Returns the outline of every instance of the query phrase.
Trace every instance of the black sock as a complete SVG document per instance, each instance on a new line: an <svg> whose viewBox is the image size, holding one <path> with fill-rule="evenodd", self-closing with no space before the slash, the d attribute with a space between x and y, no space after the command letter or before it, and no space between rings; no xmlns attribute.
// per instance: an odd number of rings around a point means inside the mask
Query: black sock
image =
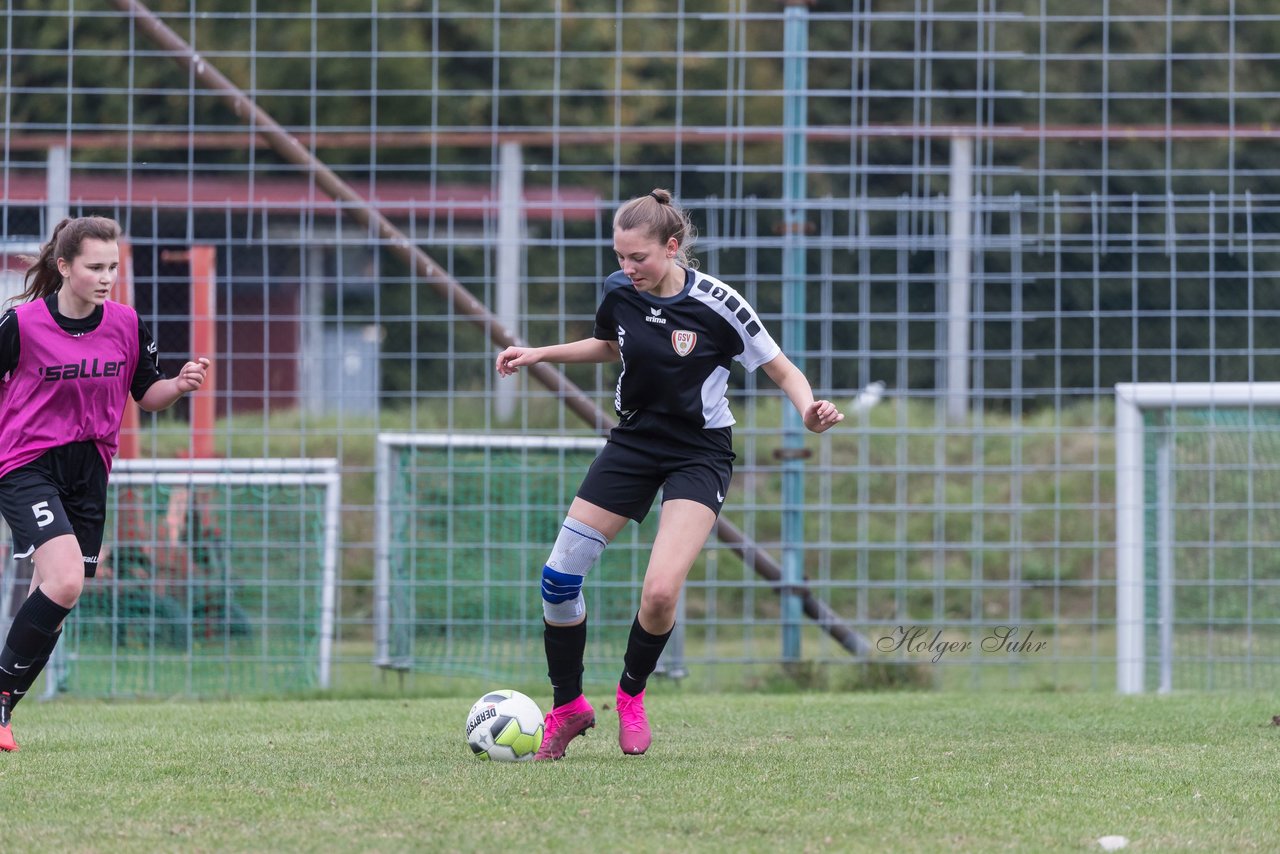
<svg viewBox="0 0 1280 854"><path fill-rule="evenodd" d="M624 660L624 669L618 685L625 694L635 697L645 689L648 677L652 674L671 634L671 629L661 635L652 635L641 626L637 615L632 625Z"/></svg>
<svg viewBox="0 0 1280 854"><path fill-rule="evenodd" d="M57 632L71 610L58 605L37 588L27 598L14 617L6 642L0 652L0 691L12 694L15 688L22 684L27 672L50 645L50 638Z"/></svg>
<svg viewBox="0 0 1280 854"><path fill-rule="evenodd" d="M582 694L583 665L587 633L585 620L581 623L571 626L552 625L544 621L544 646L548 663L548 673L553 689L553 706L558 707L572 701Z"/></svg>
<svg viewBox="0 0 1280 854"><path fill-rule="evenodd" d="M46 647L42 652L33 662L27 671L25 676L21 678L11 695L10 709L14 708L27 693L46 665L52 655L61 634L61 628L49 637Z"/></svg>

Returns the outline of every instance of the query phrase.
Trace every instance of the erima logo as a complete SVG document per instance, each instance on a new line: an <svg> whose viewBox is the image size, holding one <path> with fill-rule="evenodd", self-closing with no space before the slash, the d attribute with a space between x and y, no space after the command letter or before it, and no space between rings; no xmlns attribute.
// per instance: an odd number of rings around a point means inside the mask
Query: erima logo
<svg viewBox="0 0 1280 854"><path fill-rule="evenodd" d="M662 308L650 308L650 315L644 318L648 322L666 326L667 320L661 317Z"/></svg>
<svg viewBox="0 0 1280 854"><path fill-rule="evenodd" d="M83 359L78 363L45 366L38 369L45 382L63 380L101 378L109 378L123 375L126 364L126 360L114 361L105 361L100 366L99 361L96 357L91 364Z"/></svg>
<svg viewBox="0 0 1280 854"><path fill-rule="evenodd" d="M724 496L718 489L716 495L717 501L722 503L724 500Z"/></svg>

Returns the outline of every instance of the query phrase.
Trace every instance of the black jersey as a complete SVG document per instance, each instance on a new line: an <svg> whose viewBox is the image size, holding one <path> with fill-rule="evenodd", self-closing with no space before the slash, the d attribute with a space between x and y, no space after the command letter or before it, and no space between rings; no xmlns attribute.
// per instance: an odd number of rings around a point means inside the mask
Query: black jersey
<svg viewBox="0 0 1280 854"><path fill-rule="evenodd" d="M157 347L149 331L139 317L138 341L139 345L138 362L134 369L130 393L135 400L140 400L154 383L166 377L159 369ZM0 381L5 380L17 365L20 352L20 336L12 308L0 315ZM57 297L56 293L45 298L50 314L61 329L71 335L79 336L95 330L103 320L103 309L99 306L85 318L69 318L61 315L57 308Z"/></svg>
<svg viewBox="0 0 1280 854"><path fill-rule="evenodd" d="M735 423L726 397L730 364L736 359L750 372L779 356L780 350L749 304L733 289L713 277L687 269L685 287L675 296L662 298L639 292L621 271L606 279L604 295L596 315L594 338L618 342L623 367L615 392L615 409L624 420L634 412L651 412L676 417L704 428L724 428Z"/></svg>

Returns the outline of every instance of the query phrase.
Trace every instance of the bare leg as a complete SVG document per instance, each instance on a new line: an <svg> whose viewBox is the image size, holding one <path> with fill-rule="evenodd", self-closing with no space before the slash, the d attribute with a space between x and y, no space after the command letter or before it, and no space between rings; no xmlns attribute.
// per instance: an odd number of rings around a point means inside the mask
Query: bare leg
<svg viewBox="0 0 1280 854"><path fill-rule="evenodd" d="M674 499L664 503L657 533L644 579L639 614L640 625L649 633L659 635L669 632L674 625L677 602L688 574L703 548L716 520L716 514L706 505L686 499Z"/></svg>

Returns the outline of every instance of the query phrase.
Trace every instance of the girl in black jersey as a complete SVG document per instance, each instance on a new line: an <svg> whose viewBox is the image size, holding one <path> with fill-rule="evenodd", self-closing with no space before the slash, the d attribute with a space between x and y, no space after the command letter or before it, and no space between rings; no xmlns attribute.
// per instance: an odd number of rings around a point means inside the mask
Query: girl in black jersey
<svg viewBox="0 0 1280 854"><path fill-rule="evenodd" d="M661 489L662 513L642 587L640 608L632 626L616 696L620 724L619 743L625 754L643 754L652 741L643 701L644 690L674 626L675 608L685 579L711 531L728 490L734 457L730 427L734 422L726 397L730 363L738 360L750 371L760 367L783 390L811 432L822 433L844 418L831 401L815 400L809 382L779 349L749 304L727 284L696 270L688 255L695 231L668 191L658 189L624 204L614 216L614 249L621 271L607 279L592 338L545 347L508 347L496 359L497 372L504 377L537 362L576 363L623 362L614 400L620 420L583 481L542 572L545 647L554 696L537 760L562 758L568 743L596 723L594 711L581 692L587 618L581 588L590 567L630 518L641 522Z"/></svg>
<svg viewBox="0 0 1280 854"><path fill-rule="evenodd" d="M63 622L78 601L86 577L94 576L104 531L107 479L128 395L147 411L163 410L203 384L210 361L203 357L185 364L175 379L159 373L154 342L132 308L107 299L119 273L119 224L102 216L63 220L26 274L26 288L0 321L0 508L14 535L15 557L32 556L34 567L29 595L15 615L0 655L0 750L18 750L10 728L10 714L45 666L58 640Z"/></svg>

